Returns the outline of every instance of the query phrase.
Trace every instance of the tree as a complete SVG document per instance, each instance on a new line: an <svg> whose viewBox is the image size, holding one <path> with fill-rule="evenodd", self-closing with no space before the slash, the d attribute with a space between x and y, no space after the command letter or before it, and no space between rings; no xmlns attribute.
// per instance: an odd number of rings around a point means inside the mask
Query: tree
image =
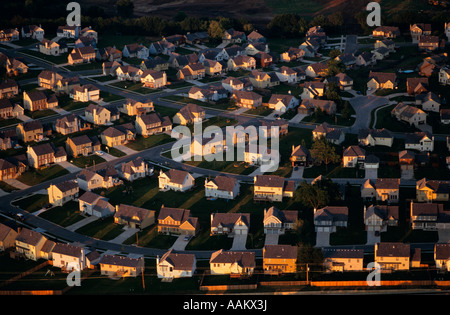
<svg viewBox="0 0 450 315"><path fill-rule="evenodd" d="M318 163L324 163L326 166L326 172L328 172L328 164L333 163L337 163L341 157L335 152L335 149L333 145L323 137L322 137L315 140L310 150L311 157L315 159Z"/></svg>
<svg viewBox="0 0 450 315"><path fill-rule="evenodd" d="M327 191L323 189L317 185L311 185L305 182L304 182L299 185L298 196L299 200L306 206L316 209L320 208L328 204L329 198Z"/></svg>
<svg viewBox="0 0 450 315"><path fill-rule="evenodd" d="M222 38L223 35L225 30L219 22L220 21L213 20L211 21L210 21L208 29L208 34L211 38L215 39L219 39Z"/></svg>
<svg viewBox="0 0 450 315"><path fill-rule="evenodd" d="M133 4L132 0L117 0L116 4L117 12L118 15L124 17L131 17L133 14L134 6L134 2Z"/></svg>
<svg viewBox="0 0 450 315"><path fill-rule="evenodd" d="M334 59L333 60L337 57L341 55L341 51L338 49L332 49L331 51L330 49L329 55L330 59Z"/></svg>

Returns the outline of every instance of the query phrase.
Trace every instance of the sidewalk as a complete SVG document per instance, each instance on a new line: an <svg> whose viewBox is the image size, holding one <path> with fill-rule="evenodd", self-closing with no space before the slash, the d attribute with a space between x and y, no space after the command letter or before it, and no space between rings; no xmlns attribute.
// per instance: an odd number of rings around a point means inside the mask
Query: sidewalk
<svg viewBox="0 0 450 315"><path fill-rule="evenodd" d="M3 181L5 182L5 183L21 190L31 187L23 183L16 179L7 179Z"/></svg>

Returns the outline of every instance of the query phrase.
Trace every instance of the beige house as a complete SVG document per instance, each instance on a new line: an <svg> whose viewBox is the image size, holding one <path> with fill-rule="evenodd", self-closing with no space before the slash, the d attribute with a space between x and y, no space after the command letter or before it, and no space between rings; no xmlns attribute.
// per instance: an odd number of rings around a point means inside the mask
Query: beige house
<svg viewBox="0 0 450 315"><path fill-rule="evenodd" d="M393 203L398 203L399 199L399 193L400 179L394 178L378 178L374 181L368 178L361 187L361 198L368 200L374 199L380 201L387 202L388 204Z"/></svg>
<svg viewBox="0 0 450 315"><path fill-rule="evenodd" d="M410 150L426 151L431 152L434 150L434 137L431 133L427 132L417 132L413 133L410 133L406 134L405 143L405 149Z"/></svg>
<svg viewBox="0 0 450 315"><path fill-rule="evenodd" d="M52 144L48 143L38 145L34 146L27 146L27 158L29 166L38 169L42 168L55 163L55 156L56 150Z"/></svg>
<svg viewBox="0 0 450 315"><path fill-rule="evenodd" d="M166 73L167 72L148 69L147 69L142 72L140 79L144 86L149 88L156 89L162 88L167 85L167 77Z"/></svg>
<svg viewBox="0 0 450 315"><path fill-rule="evenodd" d="M210 217L210 235L222 235L224 234L229 236L240 235L247 235L250 227L250 214L246 213L212 213Z"/></svg>
<svg viewBox="0 0 450 315"><path fill-rule="evenodd" d="M297 270L297 265L298 247L289 245L265 245L263 248L263 269L265 274L278 274L295 273Z"/></svg>
<svg viewBox="0 0 450 315"><path fill-rule="evenodd" d="M389 226L397 226L399 219L399 206L383 205L371 205L368 207L364 206L364 220L365 228L367 232L386 232Z"/></svg>
<svg viewBox="0 0 450 315"><path fill-rule="evenodd" d="M381 242L375 244L375 248L374 255L375 262L379 264L382 271L409 270L410 266L410 260L411 254L410 249L410 245L401 243L393 242Z"/></svg>
<svg viewBox="0 0 450 315"><path fill-rule="evenodd" d="M205 111L201 106L191 103L190 103L181 108L180 111L173 116L173 123L182 125L186 125L201 121L205 118Z"/></svg>
<svg viewBox="0 0 450 315"><path fill-rule="evenodd" d="M100 150L101 144L96 136L90 137L86 135L80 135L82 136L71 137L67 138L66 143L66 152L71 156L75 157L82 156L86 156Z"/></svg>
<svg viewBox="0 0 450 315"><path fill-rule="evenodd" d="M109 147L115 147L121 145L127 144L131 141L135 140L135 133L133 125L130 123L121 125L117 125L109 127L102 132L100 137L103 144Z"/></svg>
<svg viewBox="0 0 450 315"><path fill-rule="evenodd" d="M418 202L442 202L449 201L450 187L450 181L432 180L427 180L426 178L422 178L416 182L416 198Z"/></svg>
<svg viewBox="0 0 450 315"><path fill-rule="evenodd" d="M256 108L257 108L262 105L262 96L252 91L246 91L234 90L231 99L235 101L236 105L240 107L251 108L249 109Z"/></svg>
<svg viewBox="0 0 450 315"><path fill-rule="evenodd" d="M168 171L164 172L161 170L158 177L159 185L159 189L163 191L171 190L183 192L188 190L194 187L195 181L194 177L189 173L185 171L174 169L169 169Z"/></svg>
<svg viewBox="0 0 450 315"><path fill-rule="evenodd" d="M264 201L281 202L284 197L293 197L293 193L295 189L295 183L292 181L285 181L284 177L273 175L256 175L254 178L254 194L253 199L256 201Z"/></svg>
<svg viewBox="0 0 450 315"><path fill-rule="evenodd" d="M153 101L149 100L150 101L138 101L131 99L126 99L126 100L120 109L121 112L129 116L134 116L143 115L151 112L154 111L154 106Z"/></svg>
<svg viewBox="0 0 450 315"><path fill-rule="evenodd" d="M366 157L366 153L365 150L355 145L353 145L346 148L343 153L343 167L355 167L358 165L362 168L364 168L364 162Z"/></svg>
<svg viewBox="0 0 450 315"><path fill-rule="evenodd" d="M335 249L322 249L322 253L324 258L324 265L326 272L336 272L359 271L363 271L364 269L363 263L364 257L364 250L360 249L345 249L337 248Z"/></svg>
<svg viewBox="0 0 450 315"><path fill-rule="evenodd" d="M21 228L19 231L17 236L15 240L15 252L19 255L32 260L36 261L43 258L41 250L46 242L47 242L47 238L42 235L41 233L31 230L27 228Z"/></svg>
<svg viewBox="0 0 450 315"><path fill-rule="evenodd" d="M239 182L236 178L228 176L219 175L212 179L205 179L205 197L208 198L234 199L239 193L240 186Z"/></svg>
<svg viewBox="0 0 450 315"><path fill-rule="evenodd" d="M50 40L46 39L42 39L42 41L38 44L39 52L44 54L46 55L59 56L64 53L68 51L67 45L63 44L64 45L61 45L57 42Z"/></svg>
<svg viewBox="0 0 450 315"><path fill-rule="evenodd" d="M410 125L419 126L417 125L425 124L426 122L427 114L422 110L414 106L408 105L401 102L392 110L391 114L397 118L397 120L406 122Z"/></svg>
<svg viewBox="0 0 450 315"><path fill-rule="evenodd" d="M227 63L228 69L232 71L236 71L241 69L244 70L250 71L256 68L256 62L255 58L250 56L244 55L239 55L237 56L229 59Z"/></svg>
<svg viewBox="0 0 450 315"><path fill-rule="evenodd" d="M158 278L167 279L172 279L188 277L192 277L196 269L196 259L194 254L174 253L173 250L170 250L161 257L157 256L156 261L156 269Z"/></svg>
<svg viewBox="0 0 450 315"><path fill-rule="evenodd" d="M100 99L100 89L95 86L92 84L85 84L87 85L77 86L72 89L72 96L75 101L85 102L94 101L99 101Z"/></svg>
<svg viewBox="0 0 450 315"><path fill-rule="evenodd" d="M155 224L155 211L129 205L121 204L116 206L116 211L114 214L114 223L127 226L131 228L144 229L149 226Z"/></svg>
<svg viewBox="0 0 450 315"><path fill-rule="evenodd" d="M399 28L394 26L380 26L373 30L372 35L375 37L394 38L396 38L401 35Z"/></svg>
<svg viewBox="0 0 450 315"><path fill-rule="evenodd" d="M86 191L85 193L81 195L78 199L79 203L79 209L82 213L100 218L104 218L112 216L115 212L115 207L109 203L108 198L101 196L90 191Z"/></svg>
<svg viewBox="0 0 450 315"><path fill-rule="evenodd" d="M210 263L210 271L211 275L220 275L241 276L252 275L254 271L256 265L255 258L255 253L251 251L226 251L221 249L217 251L212 253L209 263Z"/></svg>
<svg viewBox="0 0 450 315"><path fill-rule="evenodd" d="M154 169L150 165L150 164L140 157L138 157L130 161L122 163L120 167L119 174L120 177L131 182L137 179L152 175Z"/></svg>
<svg viewBox="0 0 450 315"><path fill-rule="evenodd" d="M395 89L397 86L397 78L395 73L376 72L370 71L369 76L369 80L367 84L368 89L372 90L385 89Z"/></svg>
<svg viewBox="0 0 450 315"><path fill-rule="evenodd" d="M450 84L450 68L446 67L442 68L441 68L439 72L439 76L438 79L440 84L446 85Z"/></svg>
<svg viewBox="0 0 450 315"><path fill-rule="evenodd" d="M438 269L450 271L450 244L448 243L436 243L434 247L434 258L436 266Z"/></svg>
<svg viewBox="0 0 450 315"><path fill-rule="evenodd" d="M104 254L101 258L99 262L100 270L102 275L104 275L115 278L119 277L123 278L128 277L135 277L140 276L143 271L145 266L145 262L143 258L132 258L118 255L114 255Z"/></svg>
<svg viewBox="0 0 450 315"><path fill-rule="evenodd" d="M264 209L264 216L263 220L264 232L266 234L276 234L280 235L285 234L286 231L292 230L296 227L298 219L298 211L294 210L279 210L277 207L273 206L268 209Z"/></svg>
<svg viewBox="0 0 450 315"><path fill-rule="evenodd" d="M205 69L205 73L208 75L212 76L219 75L222 73L223 68L221 63L215 60L207 59L205 59L202 63Z"/></svg>
<svg viewBox="0 0 450 315"><path fill-rule="evenodd" d="M90 104L85 110L84 112L86 121L96 125L105 125L110 123L111 121L111 113L109 110L102 106L95 104Z"/></svg>
<svg viewBox="0 0 450 315"><path fill-rule="evenodd" d="M359 145L364 146L383 146L392 147L394 138L392 134L389 130L383 128L381 129L360 129L358 135L358 141Z"/></svg>
<svg viewBox="0 0 450 315"><path fill-rule="evenodd" d="M136 132L141 135L145 137L161 133L172 130L172 122L168 116L161 117L160 113L154 112L156 113L151 113L144 115L140 115L136 116L135 125Z"/></svg>
<svg viewBox="0 0 450 315"><path fill-rule="evenodd" d="M4 224L0 223L0 252L5 251L11 248L15 248L15 241L18 234L15 230Z"/></svg>
<svg viewBox="0 0 450 315"><path fill-rule="evenodd" d="M51 184L47 189L48 194L49 198L49 203L55 206L62 206L67 202L78 198L79 190L79 186L77 182L73 181L66 181L59 183L55 184Z"/></svg>
<svg viewBox="0 0 450 315"><path fill-rule="evenodd" d="M158 233L165 234L169 234L195 236L199 230L199 225L198 218L190 216L190 210L186 209L165 207L163 205L160 210L158 217Z"/></svg>

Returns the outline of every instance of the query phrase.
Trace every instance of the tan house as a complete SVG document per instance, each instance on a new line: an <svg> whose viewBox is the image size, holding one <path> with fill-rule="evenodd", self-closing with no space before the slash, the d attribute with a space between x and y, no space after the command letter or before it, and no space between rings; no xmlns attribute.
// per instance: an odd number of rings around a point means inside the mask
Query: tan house
<svg viewBox="0 0 450 315"><path fill-rule="evenodd" d="M18 76L18 75L27 73L29 67L24 63L14 58L8 58L7 56L6 61L6 73L11 76Z"/></svg>
<svg viewBox="0 0 450 315"><path fill-rule="evenodd" d="M432 31L432 29L431 24L425 23L418 23L410 25L410 32L412 39L413 43L418 43L421 37L431 35Z"/></svg>
<svg viewBox="0 0 450 315"><path fill-rule="evenodd" d="M432 180L427 180L426 178L422 178L422 179L416 182L416 198L418 202L444 202L449 201L450 187L450 181Z"/></svg>
<svg viewBox="0 0 450 315"><path fill-rule="evenodd" d="M99 263L101 274L115 278L120 277L124 278L127 277L136 277L140 276L143 271L145 266L145 262L143 258L134 258L117 255L104 254L100 259Z"/></svg>
<svg viewBox="0 0 450 315"><path fill-rule="evenodd" d="M109 127L102 132L100 136L102 144L106 145L108 147L115 147L120 145L124 145L135 139L135 135L134 128L129 123L125 125L113 126ZM131 128L127 128L127 125L130 125Z"/></svg>
<svg viewBox="0 0 450 315"><path fill-rule="evenodd" d="M150 101L138 101L131 99L126 99L126 100L120 109L121 112L129 116L134 116L143 115L148 113L154 111L154 106L153 101L149 100Z"/></svg>
<svg viewBox="0 0 450 315"><path fill-rule="evenodd" d="M337 110L337 106L335 102L330 100L314 99L303 99L299 106L298 105L297 112L300 114L310 115L314 113L315 111L320 110L324 113L329 115L333 115L335 114Z"/></svg>
<svg viewBox="0 0 450 315"><path fill-rule="evenodd" d="M186 235L191 236L195 236L199 230L199 225L198 218L190 216L190 210L178 208L174 208L166 207L162 206L159 213L158 218L158 233L165 234Z"/></svg>
<svg viewBox="0 0 450 315"><path fill-rule="evenodd" d="M196 267L196 259L194 254L174 253L172 249L168 250L160 259L158 254L156 260L156 266L157 274L158 278L167 279L167 281L171 281L173 279L188 277L193 277Z"/></svg>
<svg viewBox="0 0 450 315"><path fill-rule="evenodd" d="M262 96L252 91L245 91L235 90L232 95L231 98L235 101L236 105L240 107L250 108L257 108L262 105Z"/></svg>
<svg viewBox="0 0 450 315"><path fill-rule="evenodd" d="M106 125L110 123L111 123L112 118L111 117L111 112L106 108L100 105L95 104L91 104L87 106L84 112L85 116L85 120L90 123L97 125Z"/></svg>
<svg viewBox="0 0 450 315"><path fill-rule="evenodd" d="M397 120L406 122L410 125L418 126L426 123L427 115L424 111L414 106L408 105L401 102L396 106L395 106L393 110L392 109L391 114L397 118Z"/></svg>
<svg viewBox="0 0 450 315"><path fill-rule="evenodd" d="M210 179L205 179L205 198L216 198L231 199L235 199L239 193L240 187L239 181L236 178L228 176L219 175L214 178L209 180Z"/></svg>
<svg viewBox="0 0 450 315"><path fill-rule="evenodd" d="M285 234L286 231L293 230L297 226L298 216L298 210L279 210L277 207L273 206L268 209L264 209L264 215L263 219L264 233L267 234L276 234L280 235Z"/></svg>
<svg viewBox="0 0 450 315"><path fill-rule="evenodd" d="M222 64L218 61L209 59L205 59L202 63L205 69L205 73L210 76L220 75L221 74L223 69Z"/></svg>
<svg viewBox="0 0 450 315"><path fill-rule="evenodd" d="M14 179L21 175L22 173L26 171L26 165L21 161L14 159L10 159L6 158L8 159L0 159L0 180L3 181L9 179Z"/></svg>
<svg viewBox="0 0 450 315"><path fill-rule="evenodd" d="M195 181L194 177L188 172L180 170L174 169L169 169L168 171L164 172L161 170L158 177L159 185L159 189L163 191L171 190L184 192L194 187Z"/></svg>
<svg viewBox="0 0 450 315"><path fill-rule="evenodd" d="M397 81L396 74L394 73L376 72L370 71L369 76L369 80L367 84L367 86L370 90L387 89L395 89L397 86Z"/></svg>
<svg viewBox="0 0 450 315"><path fill-rule="evenodd" d="M41 250L46 242L47 242L47 238L42 235L41 233L31 230L27 228L21 228L15 240L15 252L20 256L36 261L42 258L42 254Z"/></svg>
<svg viewBox="0 0 450 315"><path fill-rule="evenodd" d="M119 176L124 179L131 182L137 179L152 175L154 170L150 165L150 164L140 157L136 157L138 158L132 160L125 163L125 162L121 164L119 172Z"/></svg>
<svg viewBox="0 0 450 315"><path fill-rule="evenodd" d="M228 69L229 70L234 71L241 70L239 69L250 71L255 69L256 67L256 62L255 58L250 56L244 55L239 55L237 56L229 59L227 63Z"/></svg>
<svg viewBox="0 0 450 315"><path fill-rule="evenodd" d="M140 115L136 116L135 125L136 132L142 136L147 137L152 135L161 133L172 130L172 122L168 116L161 117L159 113L155 112L144 115Z"/></svg>
<svg viewBox="0 0 450 315"><path fill-rule="evenodd" d="M68 63L71 65L83 63L88 63L95 60L96 54L95 50L91 45L83 47L75 48L71 51L71 52L68 57Z"/></svg>
<svg viewBox="0 0 450 315"><path fill-rule="evenodd" d="M361 187L361 198L368 200L374 199L374 200L386 202L389 204L392 203L398 203L399 199L399 193L400 179L392 178L378 178L375 180L367 179Z"/></svg>
<svg viewBox="0 0 450 315"><path fill-rule="evenodd" d="M364 258L364 250L360 249L347 249L337 248L333 249L327 248L328 249L323 248L322 252L324 259L324 265L326 272L337 272L360 271L364 270L363 262Z"/></svg>
<svg viewBox="0 0 450 315"><path fill-rule="evenodd" d="M202 63L191 63L193 64L189 64L178 70L177 75L177 79L180 80L194 80L204 78L206 73L206 70Z"/></svg>
<svg viewBox="0 0 450 315"><path fill-rule="evenodd" d="M375 37L394 38L396 38L400 36L401 35L400 30L398 27L392 26L380 26L373 30L372 35Z"/></svg>
<svg viewBox="0 0 450 315"><path fill-rule="evenodd" d="M250 227L250 214L246 213L212 213L210 216L210 235L226 235L230 236L239 235L247 235Z"/></svg>
<svg viewBox="0 0 450 315"><path fill-rule="evenodd" d="M407 89L407 93L410 95L417 95L419 94L428 92L429 83L429 79L426 77L421 77L417 78L407 78L406 80Z"/></svg>
<svg viewBox="0 0 450 315"><path fill-rule="evenodd" d="M27 92L25 90L23 93L23 104L25 109L32 111L50 109L54 108L58 106L58 101L55 95L47 96L43 91L39 90Z"/></svg>
<svg viewBox="0 0 450 315"><path fill-rule="evenodd" d="M444 67L445 68L441 68L439 72L439 83L445 85L450 84L450 68Z"/></svg>
<svg viewBox="0 0 450 315"><path fill-rule="evenodd" d="M410 206L410 218L411 228L415 230L434 231L438 231L438 224L440 216L445 216L444 208L444 204L440 203L428 203L415 202L411 201Z"/></svg>
<svg viewBox="0 0 450 315"><path fill-rule="evenodd" d="M94 101L94 102L100 100L100 89L92 84L85 84L87 85L77 86L72 89L72 96L75 101L85 102Z"/></svg>
<svg viewBox="0 0 450 315"><path fill-rule="evenodd" d="M375 262L379 264L382 271L390 271L405 270L409 270L410 266L410 260L411 254L410 249L410 245L396 242L380 242L375 244L374 256Z"/></svg>
<svg viewBox="0 0 450 315"><path fill-rule="evenodd" d="M381 129L360 129L358 133L358 141L359 145L364 146L383 146L392 147L394 138L392 134L389 130L383 128Z"/></svg>
<svg viewBox="0 0 450 315"><path fill-rule="evenodd" d="M252 275L256 266L255 253L251 251L226 251L220 248L220 250L213 252L209 261L210 265L210 271L211 275L230 275L231 277L235 277Z"/></svg>
<svg viewBox="0 0 450 315"><path fill-rule="evenodd" d="M19 91L18 85L16 81L11 79L7 79L7 80L1 82L0 85L0 99L11 98L17 95L18 95Z"/></svg>
<svg viewBox="0 0 450 315"><path fill-rule="evenodd" d="M32 120L20 123L16 126L16 133L18 138L22 141L26 143L28 142L39 141L43 140L44 136L44 128L42 124L39 120Z"/></svg>
<svg viewBox="0 0 450 315"><path fill-rule="evenodd" d="M67 114L69 115L65 115L62 117L57 119L54 126L55 126L55 131L63 135L66 135L84 130L89 129L90 127L86 125L86 124L83 119L81 119L78 115L72 114Z"/></svg>
<svg viewBox="0 0 450 315"><path fill-rule="evenodd" d="M15 241L18 234L15 230L4 224L0 223L0 252L5 251L11 248L15 248Z"/></svg>
<svg viewBox="0 0 450 315"><path fill-rule="evenodd" d="M265 245L263 248L263 269L265 274L280 274L293 273L297 272L297 261L298 249L296 246L286 245Z"/></svg>
<svg viewBox="0 0 450 315"><path fill-rule="evenodd" d="M155 211L129 205L121 204L116 206L116 211L114 214L114 223L127 226L131 228L144 229L149 226L155 223Z"/></svg>
<svg viewBox="0 0 450 315"><path fill-rule="evenodd" d="M97 151L100 151L101 147L100 142L96 136L90 137L86 135L80 135L82 136L71 137L67 138L66 143L66 152L71 156L75 157L82 156L86 156L91 154Z"/></svg>
<svg viewBox="0 0 450 315"><path fill-rule="evenodd" d="M68 52L68 49L66 44L59 44L58 42L46 39L42 39L40 43L38 44L39 52L44 54L46 55L59 56L64 53Z"/></svg>
<svg viewBox="0 0 450 315"><path fill-rule="evenodd" d="M254 178L254 194L253 199L256 201L264 201L281 202L284 197L293 197L293 193L295 189L295 183L292 181L286 181L284 177L273 175L256 175Z"/></svg>
<svg viewBox="0 0 450 315"><path fill-rule="evenodd" d="M180 111L173 116L173 123L177 124L186 125L201 121L205 118L205 111L201 106L191 103L190 103L181 108Z"/></svg>
<svg viewBox="0 0 450 315"><path fill-rule="evenodd" d="M115 207L109 203L108 198L101 196L90 191L86 191L85 193L81 195L78 199L79 203L79 210L84 214L100 218L104 218L112 216L115 212Z"/></svg>
<svg viewBox="0 0 450 315"><path fill-rule="evenodd" d="M48 194L49 198L49 203L55 206L62 206L67 202L78 198L79 190L79 186L77 182L73 181L65 181L60 183L55 184L51 184L47 189Z"/></svg>
<svg viewBox="0 0 450 315"><path fill-rule="evenodd" d="M442 40L437 36L426 36L422 35L419 39L418 44L419 50L429 52L434 51L440 48L445 46L445 44L444 40Z"/></svg>
<svg viewBox="0 0 450 315"><path fill-rule="evenodd" d="M365 230L368 232L386 232L389 226L398 226L399 218L399 206L383 205L371 205L368 207L364 206L364 218Z"/></svg>
<svg viewBox="0 0 450 315"><path fill-rule="evenodd" d="M366 157L366 153L365 150L355 145L353 145L346 148L343 153L343 167L355 167L358 165L362 168L364 168L364 162Z"/></svg>

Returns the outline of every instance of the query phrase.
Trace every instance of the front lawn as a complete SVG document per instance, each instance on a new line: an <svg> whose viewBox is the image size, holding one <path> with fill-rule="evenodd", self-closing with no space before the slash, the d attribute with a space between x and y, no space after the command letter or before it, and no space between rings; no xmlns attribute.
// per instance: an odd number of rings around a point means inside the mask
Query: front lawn
<svg viewBox="0 0 450 315"><path fill-rule="evenodd" d="M43 182L48 181L52 179L60 177L70 173L66 169L59 165L55 165L57 164L42 169L36 170L37 169L32 169L24 173L17 178L19 181L27 185L32 186L36 185Z"/></svg>

